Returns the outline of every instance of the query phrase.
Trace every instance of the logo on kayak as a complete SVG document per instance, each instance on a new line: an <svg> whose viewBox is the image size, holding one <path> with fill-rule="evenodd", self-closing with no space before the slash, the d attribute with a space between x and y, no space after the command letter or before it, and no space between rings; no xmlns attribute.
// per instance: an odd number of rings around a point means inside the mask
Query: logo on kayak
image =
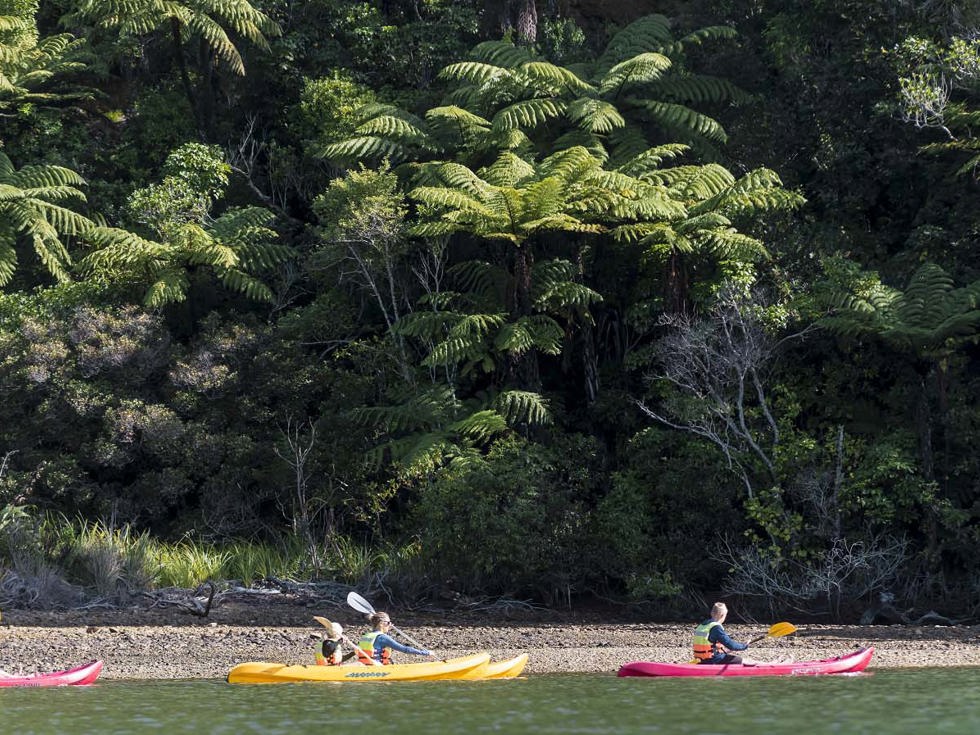
<svg viewBox="0 0 980 735"><path fill-rule="evenodd" d="M388 672L353 672L348 674L343 678L381 678L389 676Z"/></svg>

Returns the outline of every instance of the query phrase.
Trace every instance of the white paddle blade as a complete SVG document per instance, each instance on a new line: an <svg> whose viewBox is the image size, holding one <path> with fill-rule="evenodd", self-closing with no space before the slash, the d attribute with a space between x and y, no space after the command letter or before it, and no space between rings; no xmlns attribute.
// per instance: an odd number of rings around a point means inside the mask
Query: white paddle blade
<svg viewBox="0 0 980 735"><path fill-rule="evenodd" d="M353 608L367 615L373 615L375 611L372 605L366 600L354 591L350 591L347 596L347 603Z"/></svg>

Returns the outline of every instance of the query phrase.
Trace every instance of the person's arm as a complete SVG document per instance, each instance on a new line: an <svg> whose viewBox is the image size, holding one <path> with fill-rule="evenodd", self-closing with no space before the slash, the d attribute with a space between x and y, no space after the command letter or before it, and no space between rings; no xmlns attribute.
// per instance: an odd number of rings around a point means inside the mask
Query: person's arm
<svg viewBox="0 0 980 735"><path fill-rule="evenodd" d="M416 648L404 645L386 634L379 634L375 639L375 648L384 648L386 647L399 652L425 656L432 656L430 651Z"/></svg>
<svg viewBox="0 0 980 735"><path fill-rule="evenodd" d="M734 640L724 631L721 625L713 627L709 634L709 640L712 642L719 642L728 649L734 651L741 651L746 649L750 646L746 643L741 643Z"/></svg>

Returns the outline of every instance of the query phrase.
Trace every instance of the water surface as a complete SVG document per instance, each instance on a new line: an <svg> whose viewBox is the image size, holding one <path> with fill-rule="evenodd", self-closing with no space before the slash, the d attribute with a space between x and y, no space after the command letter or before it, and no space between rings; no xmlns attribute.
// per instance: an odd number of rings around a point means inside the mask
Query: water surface
<svg viewBox="0 0 980 735"><path fill-rule="evenodd" d="M386 735L392 733L549 733L603 735L618 733L668 733L672 735L757 735L761 733L903 735L980 733L980 668L886 670L856 675L818 677L683 679L620 679L611 674L532 675L512 681L347 683L231 685L215 680L150 681L105 681L88 688L30 689L0 689L0 732L7 735L168 733L206 735L341 733L348 735Z"/></svg>

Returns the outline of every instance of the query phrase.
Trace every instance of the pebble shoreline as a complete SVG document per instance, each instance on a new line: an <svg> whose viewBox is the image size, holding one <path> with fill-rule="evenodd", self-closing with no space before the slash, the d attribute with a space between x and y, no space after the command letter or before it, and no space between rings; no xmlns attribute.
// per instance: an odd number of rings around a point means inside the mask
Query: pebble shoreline
<svg viewBox="0 0 980 735"><path fill-rule="evenodd" d="M232 666L245 661L264 661L312 665L313 649L322 629L312 619L312 614L324 614L342 622L351 634L358 635L364 623L346 611L301 610L278 615L266 613L242 620L220 620L243 615L214 615L214 620L174 614L163 620L140 613L51 613L43 615L5 610L0 627L0 667L13 674L57 670L98 658L105 662L102 679L145 679L224 678ZM406 618L395 623L444 659L487 650L498 661L527 651L530 660L524 674L585 673L615 673L622 664L633 660L687 661L692 625L627 622L524 622L465 620L452 621L453 613L446 613L447 622ZM750 655L760 660L824 658L872 644L877 650L870 669L931 666L980 666L980 626L860 626L800 625L796 635L753 644ZM729 623L725 627L736 640L745 640L765 632L767 626ZM398 654L398 661L409 662L415 657Z"/></svg>

